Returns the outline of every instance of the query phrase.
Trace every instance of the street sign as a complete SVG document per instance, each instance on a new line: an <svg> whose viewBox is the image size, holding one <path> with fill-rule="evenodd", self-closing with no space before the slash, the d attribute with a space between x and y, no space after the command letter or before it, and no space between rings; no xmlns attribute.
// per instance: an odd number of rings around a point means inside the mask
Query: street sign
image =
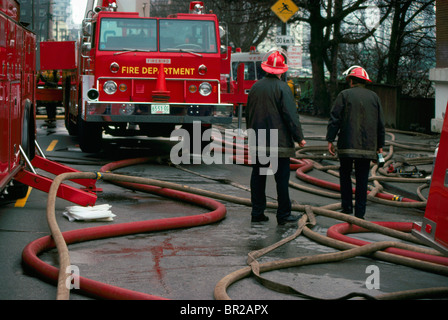
<svg viewBox="0 0 448 320"><path fill-rule="evenodd" d="M272 11L285 23L297 12L299 8L297 7L293 1L289 0L278 0L271 8Z"/></svg>
<svg viewBox="0 0 448 320"><path fill-rule="evenodd" d="M290 46L295 45L295 40L293 36L281 35L280 36L276 36L276 40L275 42L277 46Z"/></svg>
<svg viewBox="0 0 448 320"><path fill-rule="evenodd" d="M288 59L287 62L288 66L292 69L301 69L302 67L302 46L289 46L287 51L288 55Z"/></svg>

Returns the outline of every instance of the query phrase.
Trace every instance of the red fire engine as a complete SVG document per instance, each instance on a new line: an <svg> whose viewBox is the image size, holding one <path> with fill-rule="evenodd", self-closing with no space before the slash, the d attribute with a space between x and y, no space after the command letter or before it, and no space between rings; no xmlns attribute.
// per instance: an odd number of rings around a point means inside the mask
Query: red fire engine
<svg viewBox="0 0 448 320"><path fill-rule="evenodd" d="M446 255L448 255L448 211L447 207L448 203L448 122L448 115L446 115L444 121L436 159L432 176L429 194L424 217L421 223L414 223L412 231L413 234ZM448 111L448 103L447 108Z"/></svg>
<svg viewBox="0 0 448 320"><path fill-rule="evenodd" d="M255 47L251 47L250 52L241 52L240 48L236 48L236 53L232 53L230 56L231 62L231 66L228 74L221 75L222 87L222 97L223 101L234 104L234 114L238 114L240 120L242 116L242 109L247 103L248 94L250 89L254 83L264 77L264 72L261 68L261 62L263 61L264 53L256 51Z"/></svg>
<svg viewBox="0 0 448 320"><path fill-rule="evenodd" d="M221 68L230 68L230 62L225 53L221 54L220 28L215 14L203 14L203 2L193 1L190 5L190 13L180 13L171 15L166 18L140 17L137 12L126 12L126 7L132 1L120 1L104 0L101 7L87 8L80 41L77 45L78 56L77 69L71 73L65 72L63 83L66 126L70 134L78 136L81 149L85 152L95 152L101 149L102 133L118 136L140 135L145 136L169 136L177 124L181 125L191 133L195 121L200 121L202 132L213 124L232 122L232 105L221 101L220 80ZM58 43L49 43L49 48L61 58L68 51L58 49ZM44 53L40 59L52 60L52 69L62 69L51 56Z"/></svg>
<svg viewBox="0 0 448 320"><path fill-rule="evenodd" d="M241 49L237 48L236 53L232 54L231 59L231 73L230 77L231 81L231 86L232 90L236 90L237 84L238 67L240 64L244 64L244 83L243 90L246 95L255 82L263 78L265 74L261 67L261 64L266 53L256 51L255 47L251 47L250 52L241 52Z"/></svg>
<svg viewBox="0 0 448 320"><path fill-rule="evenodd" d="M37 144L35 143L36 129L35 123L36 115L35 109L36 103L36 35L19 24L20 8L19 3L14 0L0 0L0 61L1 65L0 86L0 196L9 200L21 198L27 194L30 186L45 192L49 192L52 180L37 173L35 169L38 168L56 175L66 172L73 172L77 170L48 160L43 154L37 155L35 151ZM57 196L81 205L93 205L96 200L96 195L67 185L63 185ZM95 186L95 180L85 179L73 181L91 190Z"/></svg>
<svg viewBox="0 0 448 320"><path fill-rule="evenodd" d="M28 186L15 182L11 182L15 175L23 168L24 164L21 152L31 159L34 155L35 119L34 107L35 103L34 95L35 87L35 49L36 39L34 34L19 24L20 7L17 1L9 0L0 0L0 66L1 70L0 79L0 194L8 198L16 198L24 196L28 190Z"/></svg>

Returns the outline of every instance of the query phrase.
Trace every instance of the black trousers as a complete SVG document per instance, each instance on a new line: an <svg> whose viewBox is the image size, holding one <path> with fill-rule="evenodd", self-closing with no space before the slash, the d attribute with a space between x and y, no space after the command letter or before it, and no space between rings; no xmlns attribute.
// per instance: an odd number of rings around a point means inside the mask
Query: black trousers
<svg viewBox="0 0 448 320"><path fill-rule="evenodd" d="M355 193L355 216L359 218L363 218L366 210L367 194L368 181L370 166L370 159L348 158L340 158L340 181L341 203L342 209L346 212L352 212L353 210L352 202L353 198L353 192L351 178L352 169L354 163L356 184Z"/></svg>
<svg viewBox="0 0 448 320"><path fill-rule="evenodd" d="M285 218L291 214L291 203L289 193L290 163L290 158L278 158L278 164L277 169L274 173L276 184L278 206L277 213L277 220ZM268 165L253 164L251 178L250 182L251 192L252 211L251 214L254 217L264 214L264 210L266 209L266 196L265 192L266 186L267 176L260 173L260 169L263 168L269 167L269 163Z"/></svg>

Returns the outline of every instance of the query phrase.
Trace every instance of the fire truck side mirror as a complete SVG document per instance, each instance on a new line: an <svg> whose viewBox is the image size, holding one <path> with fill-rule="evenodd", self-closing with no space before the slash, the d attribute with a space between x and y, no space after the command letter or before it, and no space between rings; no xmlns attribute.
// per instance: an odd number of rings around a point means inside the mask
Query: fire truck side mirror
<svg viewBox="0 0 448 320"><path fill-rule="evenodd" d="M84 20L82 24L82 28L83 36L91 36L92 34L92 23Z"/></svg>
<svg viewBox="0 0 448 320"><path fill-rule="evenodd" d="M228 43L229 43L227 29L227 24L225 23L221 23L219 26L218 31L219 29L219 34L221 41L221 51L222 53L227 51Z"/></svg>
<svg viewBox="0 0 448 320"><path fill-rule="evenodd" d="M226 36L226 30L224 26L222 25L220 25L219 28L219 34L222 39L224 36Z"/></svg>

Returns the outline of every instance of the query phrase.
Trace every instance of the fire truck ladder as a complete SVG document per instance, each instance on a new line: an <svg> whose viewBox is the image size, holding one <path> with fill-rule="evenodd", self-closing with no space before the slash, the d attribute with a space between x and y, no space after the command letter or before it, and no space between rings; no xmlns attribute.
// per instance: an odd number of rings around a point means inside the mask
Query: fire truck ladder
<svg viewBox="0 0 448 320"><path fill-rule="evenodd" d="M36 155L31 162L20 145L19 147L21 154L27 165L21 170L17 174L14 178L15 180L31 187L47 193L49 192L53 180L37 173L35 167L49 173L56 175L69 172L80 172L77 170L72 168L47 159L36 141L35 140L36 149L40 155ZM94 206L97 198L96 194L92 191L98 190L95 188L96 180L94 179L75 179L71 181L84 187L80 189L64 184L61 185L57 193L57 197L61 198L82 206ZM29 170L25 170L27 166Z"/></svg>

